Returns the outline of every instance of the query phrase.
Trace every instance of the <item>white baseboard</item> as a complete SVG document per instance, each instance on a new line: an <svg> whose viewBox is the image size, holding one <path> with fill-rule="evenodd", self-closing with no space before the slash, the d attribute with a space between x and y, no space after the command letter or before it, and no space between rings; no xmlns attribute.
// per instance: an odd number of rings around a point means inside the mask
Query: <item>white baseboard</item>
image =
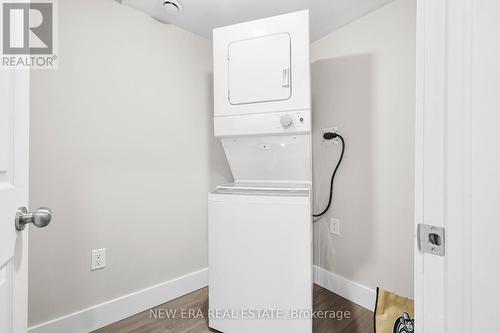
<svg viewBox="0 0 500 333"><path fill-rule="evenodd" d="M203 269L156 285L97 305L29 328L28 333L85 333L105 326L125 318L194 291L202 288L208 286L208 269Z"/></svg>
<svg viewBox="0 0 500 333"><path fill-rule="evenodd" d="M376 290L372 289L360 284L347 279L324 269L314 265L314 283L339 295L371 311L374 311L376 298Z"/></svg>

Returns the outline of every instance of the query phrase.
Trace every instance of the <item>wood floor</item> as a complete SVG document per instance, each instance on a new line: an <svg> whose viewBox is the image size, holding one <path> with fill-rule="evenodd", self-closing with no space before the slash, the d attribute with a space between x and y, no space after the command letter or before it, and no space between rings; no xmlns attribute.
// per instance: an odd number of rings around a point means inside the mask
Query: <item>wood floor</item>
<svg viewBox="0 0 500 333"><path fill-rule="evenodd" d="M94 333L162 333L166 332L171 333L200 333L217 332L208 328L207 318L208 304L208 289L204 288L161 305L152 309L173 310L178 309L174 319L165 319L165 311L162 318L151 318L150 311L146 311L120 321L93 332ZM321 319L315 318L313 322L313 333L373 333L373 313L325 289L315 285L314 290L314 311L350 311L350 318L345 318L341 320L333 319ZM181 318L181 313L182 309L192 309L194 315L187 319ZM160 316L162 312L157 312ZM195 314L204 314L199 316Z"/></svg>

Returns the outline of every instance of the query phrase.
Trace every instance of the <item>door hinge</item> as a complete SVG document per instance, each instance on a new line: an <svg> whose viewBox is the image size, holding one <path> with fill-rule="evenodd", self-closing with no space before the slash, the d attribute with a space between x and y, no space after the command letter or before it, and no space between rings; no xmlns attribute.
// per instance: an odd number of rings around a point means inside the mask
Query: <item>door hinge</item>
<svg viewBox="0 0 500 333"><path fill-rule="evenodd" d="M445 228L424 224L419 224L417 232L417 240L420 252L441 256L445 255Z"/></svg>

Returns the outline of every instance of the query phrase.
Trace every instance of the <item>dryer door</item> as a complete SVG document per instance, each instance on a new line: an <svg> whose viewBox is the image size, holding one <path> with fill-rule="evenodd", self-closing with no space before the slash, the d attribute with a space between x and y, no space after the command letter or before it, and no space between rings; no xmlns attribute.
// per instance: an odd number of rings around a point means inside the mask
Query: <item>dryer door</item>
<svg viewBox="0 0 500 333"><path fill-rule="evenodd" d="M249 39L233 42L228 45L229 102L233 105L265 102L286 100L291 97L291 41L289 33L281 33L272 35Z"/></svg>
<svg viewBox="0 0 500 333"><path fill-rule="evenodd" d="M291 13L214 29L213 35L214 87L214 117L305 110L309 110L311 106L310 86L309 25L309 19L308 10Z"/></svg>

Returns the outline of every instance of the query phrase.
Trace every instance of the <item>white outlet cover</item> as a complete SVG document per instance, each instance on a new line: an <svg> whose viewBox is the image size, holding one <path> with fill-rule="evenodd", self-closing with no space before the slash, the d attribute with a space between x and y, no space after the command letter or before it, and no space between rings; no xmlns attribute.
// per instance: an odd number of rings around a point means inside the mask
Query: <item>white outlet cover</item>
<svg viewBox="0 0 500 333"><path fill-rule="evenodd" d="M91 270L97 270L106 267L106 251L105 247L100 249L95 249L91 251Z"/></svg>
<svg viewBox="0 0 500 333"><path fill-rule="evenodd" d="M336 235L340 235L340 220L336 218L331 217L330 220L330 233Z"/></svg>

